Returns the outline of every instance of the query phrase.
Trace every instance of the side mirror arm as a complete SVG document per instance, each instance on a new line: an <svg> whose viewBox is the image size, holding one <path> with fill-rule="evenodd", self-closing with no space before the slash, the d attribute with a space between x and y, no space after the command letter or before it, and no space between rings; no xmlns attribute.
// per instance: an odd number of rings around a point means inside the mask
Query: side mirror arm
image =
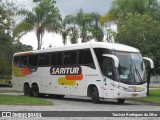
<svg viewBox="0 0 160 120"><path fill-rule="evenodd" d="M144 57L142 58L150 62L150 66L152 70L154 67L154 65L153 60L147 57Z"/></svg>

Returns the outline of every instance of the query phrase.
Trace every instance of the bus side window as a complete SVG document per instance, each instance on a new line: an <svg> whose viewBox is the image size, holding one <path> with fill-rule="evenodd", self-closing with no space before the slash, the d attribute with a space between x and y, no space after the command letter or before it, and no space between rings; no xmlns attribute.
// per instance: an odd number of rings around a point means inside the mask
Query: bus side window
<svg viewBox="0 0 160 120"><path fill-rule="evenodd" d="M66 51L68 52L64 52L64 65L68 65L70 61L70 56L71 58L70 53L70 51Z"/></svg>
<svg viewBox="0 0 160 120"><path fill-rule="evenodd" d="M57 61L57 53L55 52L51 54L51 65L56 65Z"/></svg>
<svg viewBox="0 0 160 120"><path fill-rule="evenodd" d="M77 63L77 51L66 51L68 52L64 52L64 65L73 65Z"/></svg>
<svg viewBox="0 0 160 120"><path fill-rule="evenodd" d="M106 56L103 60L103 67L102 71L103 75L113 80L113 75L114 77L113 72L113 63L111 58L106 58Z"/></svg>
<svg viewBox="0 0 160 120"><path fill-rule="evenodd" d="M92 68L95 69L95 65L93 59L90 49L85 49L87 50L79 50L79 55L78 64L81 64Z"/></svg>
<svg viewBox="0 0 160 120"><path fill-rule="evenodd" d="M16 67L20 67L20 56L15 56L14 59L14 64Z"/></svg>
<svg viewBox="0 0 160 120"><path fill-rule="evenodd" d="M78 53L79 51L78 64L84 64L84 50L79 50Z"/></svg>
<svg viewBox="0 0 160 120"><path fill-rule="evenodd" d="M50 54L48 53L41 53L43 54L39 54L39 66L49 66Z"/></svg>
<svg viewBox="0 0 160 120"><path fill-rule="evenodd" d="M77 51L71 51L70 56L70 64L72 65L77 63Z"/></svg>
<svg viewBox="0 0 160 120"><path fill-rule="evenodd" d="M103 67L103 61L104 57L103 59L103 54L110 54L110 51L108 49L100 48L94 48L95 53L100 67L102 72Z"/></svg>
<svg viewBox="0 0 160 120"><path fill-rule="evenodd" d="M34 66L32 67L37 66L38 60L38 55L36 54L34 55L29 55L29 64L28 62L29 66Z"/></svg>
<svg viewBox="0 0 160 120"><path fill-rule="evenodd" d="M57 61L56 65L62 65L62 60L63 56L62 58L63 52L57 52Z"/></svg>
<svg viewBox="0 0 160 120"><path fill-rule="evenodd" d="M27 57L28 56L21 56L20 59L20 67L23 68L27 67L28 66Z"/></svg>
<svg viewBox="0 0 160 120"><path fill-rule="evenodd" d="M95 66L92 55L90 49L86 49L85 51L84 62L85 65L94 69L96 69Z"/></svg>

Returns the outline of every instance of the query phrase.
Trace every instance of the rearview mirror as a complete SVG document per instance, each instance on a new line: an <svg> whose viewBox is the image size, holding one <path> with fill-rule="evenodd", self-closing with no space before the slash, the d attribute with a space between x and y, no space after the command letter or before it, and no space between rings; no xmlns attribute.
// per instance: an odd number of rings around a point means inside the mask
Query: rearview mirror
<svg viewBox="0 0 160 120"><path fill-rule="evenodd" d="M109 54L103 54L103 56L112 58L114 61L116 69L117 67L118 69L119 64L119 60L117 56Z"/></svg>
<svg viewBox="0 0 160 120"><path fill-rule="evenodd" d="M150 62L150 66L152 70L154 67L154 65L153 60L147 57L144 57L142 58Z"/></svg>

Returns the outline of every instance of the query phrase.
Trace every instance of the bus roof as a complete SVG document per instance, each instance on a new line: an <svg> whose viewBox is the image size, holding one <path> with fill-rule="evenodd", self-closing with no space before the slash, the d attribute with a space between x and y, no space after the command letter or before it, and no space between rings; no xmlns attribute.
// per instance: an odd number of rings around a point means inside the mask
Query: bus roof
<svg viewBox="0 0 160 120"><path fill-rule="evenodd" d="M88 42L86 43L74 44L70 45L66 45L58 47L51 48L39 50L31 51L23 52L15 53L14 55L24 54L27 53L25 54L36 53L51 52L56 51L60 51L73 50L78 49L93 48L104 48L112 50L122 51L127 52L140 52L139 50L133 47L127 45L115 43L99 42Z"/></svg>

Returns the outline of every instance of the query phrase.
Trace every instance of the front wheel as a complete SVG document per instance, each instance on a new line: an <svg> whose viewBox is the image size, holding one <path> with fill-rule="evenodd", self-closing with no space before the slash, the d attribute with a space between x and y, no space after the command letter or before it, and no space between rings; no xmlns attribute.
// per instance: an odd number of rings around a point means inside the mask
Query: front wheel
<svg viewBox="0 0 160 120"><path fill-rule="evenodd" d="M118 103L121 104L125 102L125 99L117 99Z"/></svg>
<svg viewBox="0 0 160 120"><path fill-rule="evenodd" d="M92 92L92 97L91 95L92 99L92 102L95 103L99 103L99 93L97 87L93 87Z"/></svg>

